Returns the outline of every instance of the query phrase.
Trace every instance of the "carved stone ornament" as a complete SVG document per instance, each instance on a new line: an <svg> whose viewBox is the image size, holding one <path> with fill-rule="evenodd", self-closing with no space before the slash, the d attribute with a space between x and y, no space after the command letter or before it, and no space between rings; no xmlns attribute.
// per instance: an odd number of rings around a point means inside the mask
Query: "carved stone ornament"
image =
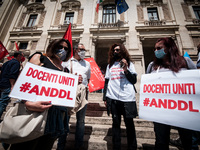
<svg viewBox="0 0 200 150"><path fill-rule="evenodd" d="M184 0L184 2L188 5L199 5L200 4L200 0Z"/></svg>
<svg viewBox="0 0 200 150"><path fill-rule="evenodd" d="M43 11L45 7L44 4L38 3L34 3L26 5L27 11L32 12L34 12Z"/></svg>
<svg viewBox="0 0 200 150"><path fill-rule="evenodd" d="M141 5L144 6L160 6L163 2L163 0L140 0Z"/></svg>
<svg viewBox="0 0 200 150"><path fill-rule="evenodd" d="M76 8L80 8L81 4L80 1L76 0L67 0L61 3L62 7L62 9L67 9L72 10Z"/></svg>

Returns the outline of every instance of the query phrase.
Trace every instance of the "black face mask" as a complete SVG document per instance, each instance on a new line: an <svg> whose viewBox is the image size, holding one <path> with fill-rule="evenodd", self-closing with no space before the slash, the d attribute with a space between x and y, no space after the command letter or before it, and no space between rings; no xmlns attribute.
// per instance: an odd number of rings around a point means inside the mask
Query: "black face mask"
<svg viewBox="0 0 200 150"><path fill-rule="evenodd" d="M115 58L113 59L118 60L120 57L119 53L115 53L114 51L114 55L113 53L114 57Z"/></svg>

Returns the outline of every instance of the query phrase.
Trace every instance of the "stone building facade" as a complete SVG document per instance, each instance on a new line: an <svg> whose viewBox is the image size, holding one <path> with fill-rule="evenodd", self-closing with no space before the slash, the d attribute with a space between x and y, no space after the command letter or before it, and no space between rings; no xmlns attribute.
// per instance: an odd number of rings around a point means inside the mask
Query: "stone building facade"
<svg viewBox="0 0 200 150"><path fill-rule="evenodd" d="M87 50L86 57L93 57L102 70L105 70L107 63L107 54L110 47L113 43L124 43L129 52L133 61L134 61L139 81L142 74L144 74L148 64L153 58L153 50L156 39L163 37L172 37L176 42L180 50L181 54L185 54L186 50L195 63L197 59L197 50L196 46L200 43L200 0L126 0L126 1L130 8L124 13L118 14L115 4L115 0L104 0L100 5L98 13L96 11L97 0L0 0L0 39L11 55L15 49L16 50L14 42L18 43L20 50L24 52L27 58L31 54L37 51L44 52L47 47L49 42L54 39L62 38L70 21L72 24L72 34L73 44L80 42L84 44ZM139 89L139 84L137 84L137 88Z"/></svg>

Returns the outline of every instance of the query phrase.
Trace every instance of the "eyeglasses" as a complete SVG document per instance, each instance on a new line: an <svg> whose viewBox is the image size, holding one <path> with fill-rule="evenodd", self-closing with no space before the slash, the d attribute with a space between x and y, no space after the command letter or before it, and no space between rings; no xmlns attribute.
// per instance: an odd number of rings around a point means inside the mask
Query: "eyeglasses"
<svg viewBox="0 0 200 150"><path fill-rule="evenodd" d="M118 52L121 50L119 49L114 49L113 52L117 51Z"/></svg>
<svg viewBox="0 0 200 150"><path fill-rule="evenodd" d="M64 45L59 45L58 47L59 49L63 49L64 47L65 51L68 51L69 48L67 47L62 46Z"/></svg>

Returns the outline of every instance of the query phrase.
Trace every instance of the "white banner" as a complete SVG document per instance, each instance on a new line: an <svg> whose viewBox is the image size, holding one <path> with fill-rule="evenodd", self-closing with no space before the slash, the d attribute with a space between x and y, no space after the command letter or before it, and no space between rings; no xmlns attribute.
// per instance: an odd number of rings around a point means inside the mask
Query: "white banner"
<svg viewBox="0 0 200 150"><path fill-rule="evenodd" d="M149 74L142 75L140 89L139 115L139 118L170 125L184 128L189 129L200 131L200 112L199 114L200 108L200 70L185 70L178 73L169 72L165 72Z"/></svg>
<svg viewBox="0 0 200 150"><path fill-rule="evenodd" d="M51 101L52 105L56 105L74 107L75 103L77 86L78 82L78 76L60 71L55 71L57 70L50 69L43 67L27 62L16 82L13 89L10 94L10 97L26 100L33 101Z"/></svg>

